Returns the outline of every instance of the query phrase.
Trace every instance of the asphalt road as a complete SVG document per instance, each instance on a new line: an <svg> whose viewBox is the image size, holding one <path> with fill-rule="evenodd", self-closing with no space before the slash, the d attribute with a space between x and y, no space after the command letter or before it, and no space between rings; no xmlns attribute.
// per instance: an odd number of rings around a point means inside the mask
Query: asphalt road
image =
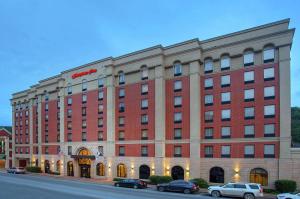
<svg viewBox="0 0 300 199"><path fill-rule="evenodd" d="M51 178L44 176L21 175L15 174L0 173L0 199L70 199L178 199L189 198L208 199L212 199L211 197L198 194L194 194L188 195L179 193L159 192L151 189L137 190L126 188L119 188L111 185L107 185L92 183Z"/></svg>

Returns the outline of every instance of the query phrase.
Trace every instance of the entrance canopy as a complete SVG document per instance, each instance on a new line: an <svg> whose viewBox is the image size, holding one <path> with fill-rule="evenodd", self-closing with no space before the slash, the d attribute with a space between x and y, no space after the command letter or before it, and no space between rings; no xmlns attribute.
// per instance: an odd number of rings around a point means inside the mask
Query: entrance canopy
<svg viewBox="0 0 300 199"><path fill-rule="evenodd" d="M88 159L95 160L95 156L93 155L71 155L71 158L78 159Z"/></svg>

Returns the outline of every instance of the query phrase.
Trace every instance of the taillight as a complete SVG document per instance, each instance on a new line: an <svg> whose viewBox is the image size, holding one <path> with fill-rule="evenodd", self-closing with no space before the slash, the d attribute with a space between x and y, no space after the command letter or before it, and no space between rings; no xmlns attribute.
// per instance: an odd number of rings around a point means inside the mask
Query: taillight
<svg viewBox="0 0 300 199"><path fill-rule="evenodd" d="M260 189L260 193L263 193L263 189L261 187Z"/></svg>

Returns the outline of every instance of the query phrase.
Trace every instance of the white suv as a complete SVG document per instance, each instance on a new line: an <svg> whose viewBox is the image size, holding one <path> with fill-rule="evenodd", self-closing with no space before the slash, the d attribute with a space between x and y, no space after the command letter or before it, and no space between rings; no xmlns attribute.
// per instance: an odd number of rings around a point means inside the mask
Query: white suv
<svg viewBox="0 0 300 199"><path fill-rule="evenodd" d="M212 186L208 187L208 192L211 196L215 197L226 196L237 197L241 197L245 199L254 199L257 197L263 197L263 190L260 184L252 183L229 183L223 186Z"/></svg>

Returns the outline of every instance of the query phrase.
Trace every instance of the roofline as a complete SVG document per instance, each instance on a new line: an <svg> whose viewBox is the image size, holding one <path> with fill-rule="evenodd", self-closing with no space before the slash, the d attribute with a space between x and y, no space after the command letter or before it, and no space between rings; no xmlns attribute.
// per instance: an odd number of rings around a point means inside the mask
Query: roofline
<svg viewBox="0 0 300 199"><path fill-rule="evenodd" d="M2 127L1 129L0 127L0 131L3 130L5 131L10 135L13 133L9 131L4 127Z"/></svg>

